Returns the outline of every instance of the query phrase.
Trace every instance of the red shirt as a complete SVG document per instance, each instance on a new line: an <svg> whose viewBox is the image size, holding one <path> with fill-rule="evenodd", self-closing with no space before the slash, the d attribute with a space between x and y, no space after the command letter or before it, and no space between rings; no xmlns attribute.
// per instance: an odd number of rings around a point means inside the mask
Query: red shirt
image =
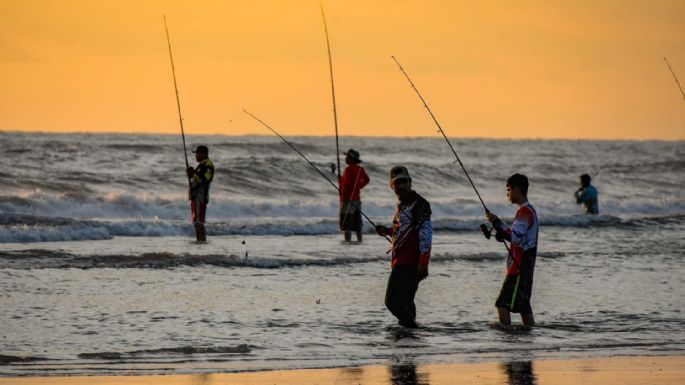
<svg viewBox="0 0 685 385"><path fill-rule="evenodd" d="M370 179L363 167L357 164L352 164L347 166L342 175L339 182L341 192L340 196L342 200L351 200L360 201L360 190L370 182Z"/></svg>
<svg viewBox="0 0 685 385"><path fill-rule="evenodd" d="M431 211L430 204L416 192L412 191L411 195L402 201L398 202L393 220L393 227L389 235L392 235L392 267L399 265L418 266L416 265L428 266L432 244L432 234Z"/></svg>

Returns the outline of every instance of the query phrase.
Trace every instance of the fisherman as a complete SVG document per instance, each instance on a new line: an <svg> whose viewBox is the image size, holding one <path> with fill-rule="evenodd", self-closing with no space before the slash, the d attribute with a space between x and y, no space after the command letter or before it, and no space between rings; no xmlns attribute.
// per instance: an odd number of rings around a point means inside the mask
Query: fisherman
<svg viewBox="0 0 685 385"><path fill-rule="evenodd" d="M340 213L339 220L340 228L344 233L344 237L345 241L351 241L351 231L356 232L357 241L362 242L362 223L360 190L371 181L365 170L360 164L362 163L359 152L353 149L351 149L344 153L346 157L345 161L347 165L339 181L340 191Z"/></svg>
<svg viewBox="0 0 685 385"><path fill-rule="evenodd" d="M533 277L537 250L538 222L536 211L528 201L527 194L529 184L526 176L518 173L508 178L506 185L509 202L519 206L513 223L510 227L505 227L498 216L488 211L486 215L496 232L496 240L501 241L510 241L511 247L507 260L507 273L499 295L495 304L497 308L499 321L503 325L508 327L511 323L510 312L520 313L523 324L527 326L533 326L535 322L530 302L532 293Z"/></svg>
<svg viewBox="0 0 685 385"><path fill-rule="evenodd" d="M186 171L190 182L190 186L189 197L191 202L192 218L196 233L196 238L198 242L206 242L206 237L205 222L206 208L209 201L209 190L214 174L214 167L213 163L208 156L208 148L203 145L199 145L194 152L198 163L197 168L188 167Z"/></svg>
<svg viewBox="0 0 685 385"><path fill-rule="evenodd" d="M390 185L397 196L398 202L394 215L392 229L381 225L376 226L376 231L380 236L392 236L392 269L387 286L385 300L386 307L399 321L400 325L411 328L418 327L415 321L416 315L416 309L414 298L418 288L419 282L428 276L428 267L432 243L431 204L412 189L412 180L406 167L402 166L394 166L390 173Z"/></svg>
<svg viewBox="0 0 685 385"><path fill-rule="evenodd" d="M590 184L591 178L589 174L584 174L580 176L580 187L574 194L577 204L584 204L585 208L585 212L588 214L599 214L598 205L598 192L596 188Z"/></svg>

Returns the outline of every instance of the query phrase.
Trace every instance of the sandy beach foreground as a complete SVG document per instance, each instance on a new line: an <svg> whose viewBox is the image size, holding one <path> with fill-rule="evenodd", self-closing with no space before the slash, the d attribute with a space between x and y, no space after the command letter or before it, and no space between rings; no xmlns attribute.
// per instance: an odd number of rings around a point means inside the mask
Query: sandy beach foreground
<svg viewBox="0 0 685 385"><path fill-rule="evenodd" d="M600 384L685 384L685 356L641 356L636 357L613 357L582 359L476 363L472 364L448 364L414 365L409 363L386 366L374 366L325 369L291 370L241 373L176 375L128 376L23 377L0 378L0 385L84 384L101 385L123 384L127 385L148 384L172 385L255 384L380 384L430 385L449 384L540 384L581 384L585 385Z"/></svg>

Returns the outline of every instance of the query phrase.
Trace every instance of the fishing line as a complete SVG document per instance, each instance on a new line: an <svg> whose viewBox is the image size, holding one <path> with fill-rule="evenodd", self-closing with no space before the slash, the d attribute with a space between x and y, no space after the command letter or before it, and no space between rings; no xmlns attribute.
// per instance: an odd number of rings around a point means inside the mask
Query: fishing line
<svg viewBox="0 0 685 385"><path fill-rule="evenodd" d="M338 192L340 195L340 188L332 181L312 162L294 145L275 130L263 121L251 113L244 109L243 111L276 135L292 148L296 152L311 166L316 170L318 174L328 181ZM361 209L360 211L361 215L375 228L377 226ZM390 242L393 242L386 236L383 237Z"/></svg>
<svg viewBox="0 0 685 385"><path fill-rule="evenodd" d="M471 178L453 146L430 108L416 87L413 82L399 62L394 56L391 56L398 66L400 70L404 75L419 98L435 123L457 160L474 190L486 213L490 213ZM509 247L505 241L502 241L509 255L512 255Z"/></svg>

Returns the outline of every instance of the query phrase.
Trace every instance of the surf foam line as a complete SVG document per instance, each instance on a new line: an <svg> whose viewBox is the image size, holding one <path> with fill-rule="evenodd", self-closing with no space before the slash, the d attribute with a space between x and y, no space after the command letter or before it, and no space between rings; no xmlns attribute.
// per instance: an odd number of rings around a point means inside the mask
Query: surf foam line
<svg viewBox="0 0 685 385"><path fill-rule="evenodd" d="M246 344L242 344L235 346L184 346L171 348L148 349L125 352L106 352L84 353L79 354L77 358L86 359L111 360L118 360L124 358L144 356L186 355L203 354L220 354L243 355L249 354L254 347Z"/></svg>
<svg viewBox="0 0 685 385"><path fill-rule="evenodd" d="M99 219L112 221L133 219L150 220L168 220L189 221L189 204L185 196L163 197L148 193L134 194L125 192L95 193L65 193L57 194L36 190L31 192L12 195L0 195L0 224L6 224L5 218L20 215L47 218L69 218L77 220ZM339 203L336 196L321 197L313 195L302 195L278 198L261 198L257 196L228 195L218 192L212 195L207 215L217 221L227 221L239 218L297 218L336 218L339 210ZM656 217L677 214L685 214L685 203L679 197L664 197L646 198L638 201L602 199L600 208L602 213L621 218L628 218L652 216ZM433 198L431 202L434 220L449 218L484 220L481 207L476 201L445 198ZM540 214L540 219L554 224L558 223L559 218L582 217L580 208L573 202L542 201L534 203ZM381 201L367 196L363 204L365 212L372 218L390 219L395 207L394 197L387 195ZM503 217L515 211L512 205L502 202L490 205L491 210Z"/></svg>
<svg viewBox="0 0 685 385"><path fill-rule="evenodd" d="M33 216L33 215L11 214L0 216L0 243L26 243L95 240L107 240L119 236L161 237L170 236L193 236L193 229L191 224L179 220L141 219L101 220L79 220L70 218ZM277 235L282 236L305 235L331 235L340 233L337 220L330 218L265 218L243 218L221 222L207 220L207 231L209 236L227 236L232 235L255 236ZM573 227L634 227L684 223L685 214L676 214L660 216L648 216L624 219L609 215L592 216L580 214L567 216L540 216L541 226ZM435 232L478 232L478 226L485 221L477 218L439 218L433 220L433 227ZM390 219L385 217L378 217L380 223L388 223ZM372 233L372 229L367 226L366 231Z"/></svg>
<svg viewBox="0 0 685 385"><path fill-rule="evenodd" d="M377 254L359 257L313 258L287 258L251 256L247 258L234 254L225 255L219 254L202 255L178 254L165 252L155 253L146 253L135 255L79 255L61 251L38 249L29 249L16 251L0 251L0 269L71 269L126 268L149 269L162 269L182 267L212 266L227 268L252 268L269 269L292 268L321 267L333 267L343 265L353 265L369 263L389 263L389 257L381 252ZM431 257L432 263L440 263L458 261L473 263L503 263L504 255L500 253L473 253L469 254L447 253L437 253ZM549 258L558 258L564 256L558 253Z"/></svg>

